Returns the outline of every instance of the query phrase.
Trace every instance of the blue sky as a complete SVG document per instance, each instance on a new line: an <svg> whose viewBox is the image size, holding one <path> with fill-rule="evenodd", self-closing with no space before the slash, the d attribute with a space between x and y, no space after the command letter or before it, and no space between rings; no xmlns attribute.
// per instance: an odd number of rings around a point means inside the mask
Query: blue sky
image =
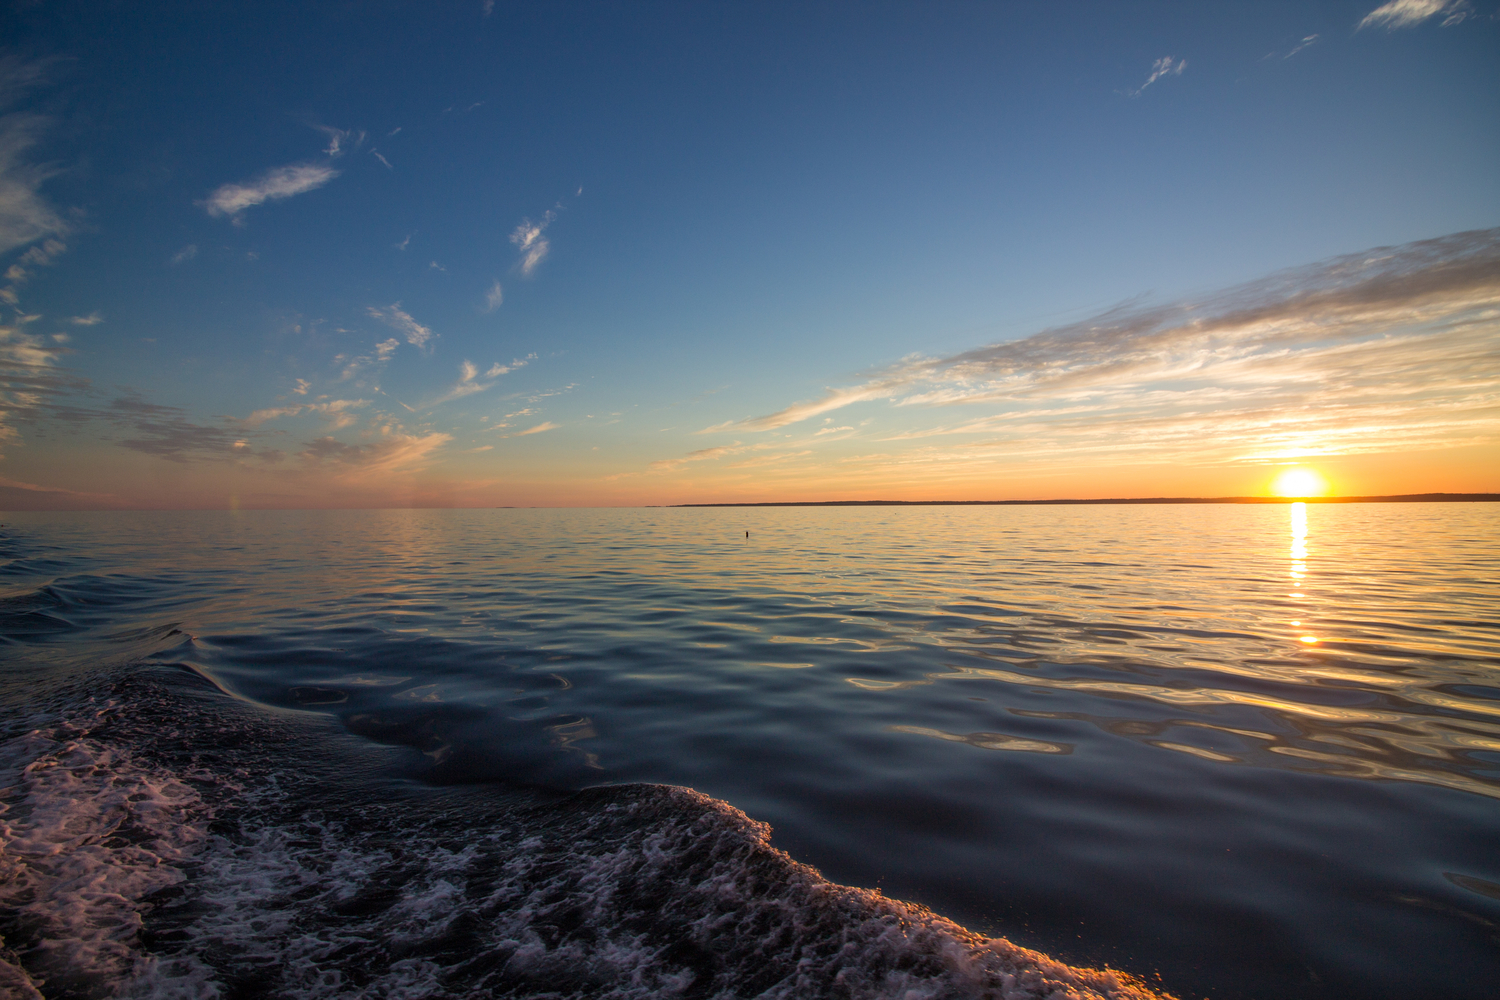
<svg viewBox="0 0 1500 1000"><path fill-rule="evenodd" d="M1411 245L1500 225L1500 21L1496 3L1402 0L1391 3L507 4L16 4L3 14L4 97L0 115L0 243L8 278L0 506L636 503L927 495L944 499L1261 491L1278 464L1316 460L1345 493L1497 488L1496 236ZM1142 348L1141 310L1178 306L1154 331L1218 321L1245 294L1284 306L1340 284L1318 262L1393 246L1365 278L1423 289L1383 311L1296 313L1302 334L1240 329L1228 340ZM1467 268L1463 281L1427 283L1434 255ZM1016 342L1003 371L971 352ZM1338 384L1337 413L1310 386ZM1061 389L1042 374L1090 370Z"/></svg>

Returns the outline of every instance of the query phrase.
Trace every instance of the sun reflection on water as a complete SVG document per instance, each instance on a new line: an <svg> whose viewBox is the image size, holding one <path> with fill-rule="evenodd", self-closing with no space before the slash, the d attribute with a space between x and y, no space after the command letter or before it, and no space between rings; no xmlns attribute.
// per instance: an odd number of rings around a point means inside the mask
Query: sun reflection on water
<svg viewBox="0 0 1500 1000"><path fill-rule="evenodd" d="M1305 599L1308 549L1307 544L1307 505L1301 501L1290 504L1290 529L1291 535L1290 558L1291 562L1289 573L1294 591L1287 596L1296 599ZM1311 635L1299 635L1299 641L1305 644L1312 644L1318 641L1316 637ZM1301 620L1290 621L1293 626L1301 626Z"/></svg>

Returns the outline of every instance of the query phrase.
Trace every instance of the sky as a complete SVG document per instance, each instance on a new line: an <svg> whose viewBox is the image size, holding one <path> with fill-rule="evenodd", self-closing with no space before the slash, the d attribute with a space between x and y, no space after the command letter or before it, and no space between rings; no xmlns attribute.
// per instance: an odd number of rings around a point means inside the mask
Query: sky
<svg viewBox="0 0 1500 1000"><path fill-rule="evenodd" d="M1338 495L1500 491L1500 0L1189 2L648 2L77 3L30 0L0 13L0 509L592 506L847 499L949 500L1264 495L1289 467L1318 473Z"/></svg>

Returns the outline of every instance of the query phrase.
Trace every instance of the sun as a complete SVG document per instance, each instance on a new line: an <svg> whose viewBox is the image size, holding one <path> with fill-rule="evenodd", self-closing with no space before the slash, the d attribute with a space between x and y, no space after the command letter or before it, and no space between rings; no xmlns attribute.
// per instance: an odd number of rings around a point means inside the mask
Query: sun
<svg viewBox="0 0 1500 1000"><path fill-rule="evenodd" d="M1305 497L1324 496L1328 491L1328 483L1318 472L1306 467L1294 466L1280 473L1272 485L1272 494L1283 497Z"/></svg>

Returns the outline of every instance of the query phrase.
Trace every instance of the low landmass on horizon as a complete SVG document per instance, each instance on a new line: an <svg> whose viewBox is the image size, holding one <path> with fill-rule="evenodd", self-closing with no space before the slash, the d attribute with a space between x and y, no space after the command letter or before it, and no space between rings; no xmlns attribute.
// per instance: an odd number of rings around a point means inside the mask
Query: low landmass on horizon
<svg viewBox="0 0 1500 1000"><path fill-rule="evenodd" d="M1378 496L1290 496L1183 497L998 500L857 500L694 503L666 505L672 507L768 507L855 506L982 506L1137 504L1235 504L1336 503L1469 502L1500 502L1500 493L1422 493Z"/></svg>

